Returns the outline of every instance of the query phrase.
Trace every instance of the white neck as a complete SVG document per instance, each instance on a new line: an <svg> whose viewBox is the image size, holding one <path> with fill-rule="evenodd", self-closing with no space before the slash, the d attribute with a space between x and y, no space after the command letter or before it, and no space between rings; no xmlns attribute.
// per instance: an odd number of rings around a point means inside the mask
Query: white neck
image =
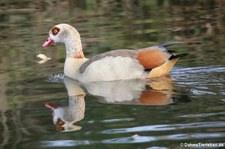
<svg viewBox="0 0 225 149"><path fill-rule="evenodd" d="M83 63L87 61L87 60L84 56L82 49L82 47L80 35L78 31L75 28L64 24L64 33L59 35L61 40L65 45L66 49L66 55L67 53L66 60L64 66L64 72L65 76L75 79L77 79L77 72L78 72L80 67Z"/></svg>
<svg viewBox="0 0 225 149"><path fill-rule="evenodd" d="M75 29L70 33L69 33L68 37L64 39L64 42L65 44L67 57L82 58L84 58L84 55L82 49L81 39L79 34L77 30Z"/></svg>
<svg viewBox="0 0 225 149"><path fill-rule="evenodd" d="M77 57L81 58L81 56L85 57L84 56L83 54L81 42L74 42L74 39L73 41L71 40L67 40L65 43L66 49L66 53L67 57L72 57L76 58Z"/></svg>

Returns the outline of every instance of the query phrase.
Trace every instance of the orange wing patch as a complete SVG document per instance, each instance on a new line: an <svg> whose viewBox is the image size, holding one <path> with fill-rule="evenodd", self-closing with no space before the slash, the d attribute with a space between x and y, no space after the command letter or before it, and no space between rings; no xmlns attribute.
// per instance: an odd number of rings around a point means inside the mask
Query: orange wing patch
<svg viewBox="0 0 225 149"><path fill-rule="evenodd" d="M142 50L139 51L136 58L140 63L141 64L142 64L145 69L152 69L161 65L166 62L169 58L170 56L169 54L162 51L162 49L158 48L152 49L151 47L150 49L146 49Z"/></svg>

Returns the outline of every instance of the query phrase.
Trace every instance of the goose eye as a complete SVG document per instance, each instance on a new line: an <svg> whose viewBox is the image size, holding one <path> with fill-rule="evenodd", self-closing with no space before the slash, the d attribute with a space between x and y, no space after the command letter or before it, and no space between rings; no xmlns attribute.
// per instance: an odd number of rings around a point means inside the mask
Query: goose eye
<svg viewBox="0 0 225 149"><path fill-rule="evenodd" d="M59 125L64 125L66 123L60 119L62 118L58 118L56 124Z"/></svg>
<svg viewBox="0 0 225 149"><path fill-rule="evenodd" d="M57 35L59 33L60 29L57 27L53 27L51 30L53 35Z"/></svg>

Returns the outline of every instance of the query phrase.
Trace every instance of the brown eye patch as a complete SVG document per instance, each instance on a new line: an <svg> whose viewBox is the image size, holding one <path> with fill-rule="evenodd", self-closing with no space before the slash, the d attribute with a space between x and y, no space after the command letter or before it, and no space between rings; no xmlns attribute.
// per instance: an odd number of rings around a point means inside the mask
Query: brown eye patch
<svg viewBox="0 0 225 149"><path fill-rule="evenodd" d="M51 30L51 31L53 35L57 35L60 30L58 27L53 27Z"/></svg>
<svg viewBox="0 0 225 149"><path fill-rule="evenodd" d="M58 118L56 124L59 125L64 125L66 123L60 119L62 118Z"/></svg>

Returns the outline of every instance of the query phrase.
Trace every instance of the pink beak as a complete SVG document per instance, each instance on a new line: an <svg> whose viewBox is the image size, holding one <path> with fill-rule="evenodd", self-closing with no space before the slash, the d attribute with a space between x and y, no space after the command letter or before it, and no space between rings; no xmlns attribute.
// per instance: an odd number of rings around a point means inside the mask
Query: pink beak
<svg viewBox="0 0 225 149"><path fill-rule="evenodd" d="M49 108L53 111L58 108L52 104L53 103L47 102L43 105L45 105L45 107Z"/></svg>
<svg viewBox="0 0 225 149"><path fill-rule="evenodd" d="M54 42L49 36L48 38L42 46L43 47L47 47L53 44Z"/></svg>

